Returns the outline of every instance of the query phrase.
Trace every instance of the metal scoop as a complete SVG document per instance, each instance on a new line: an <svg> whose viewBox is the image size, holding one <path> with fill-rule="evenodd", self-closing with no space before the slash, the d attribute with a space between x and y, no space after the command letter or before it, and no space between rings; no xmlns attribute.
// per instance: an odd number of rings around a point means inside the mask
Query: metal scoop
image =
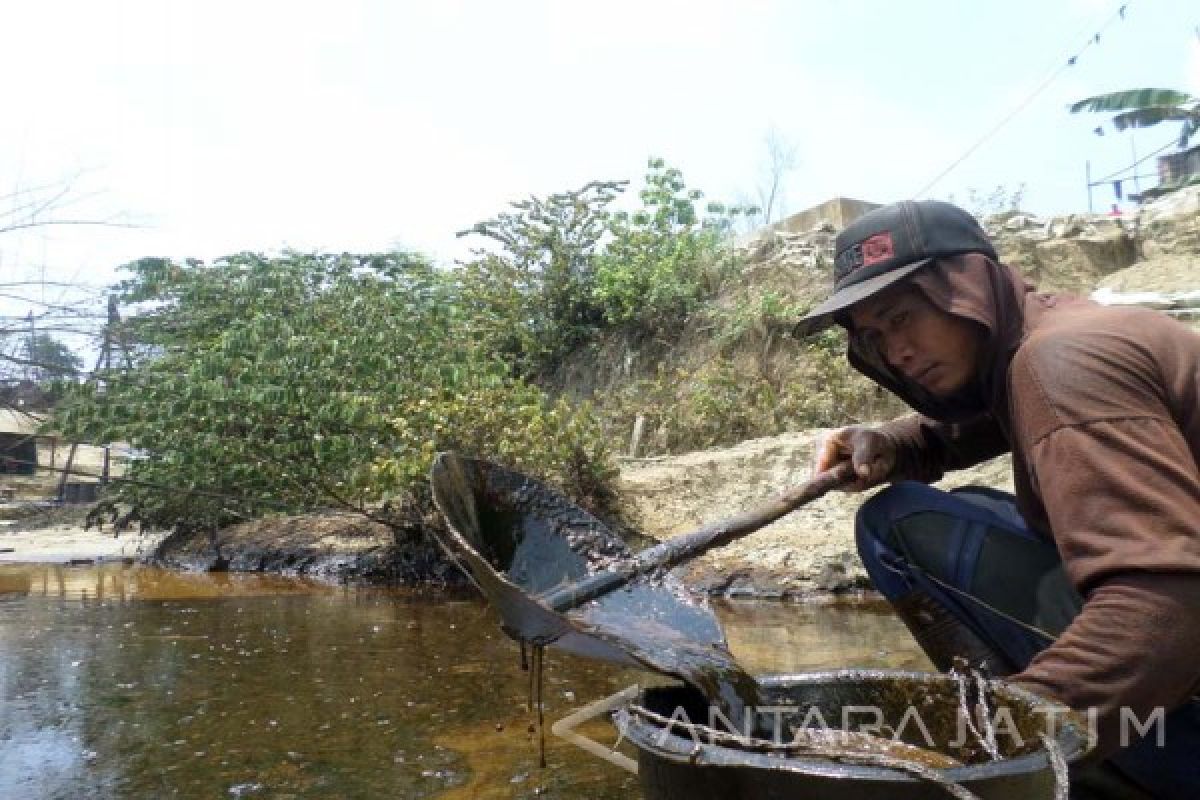
<svg viewBox="0 0 1200 800"><path fill-rule="evenodd" d="M436 536L450 557L464 569L501 616L503 629L513 638L539 646L549 644L579 655L627 665L647 666L675 674L655 664L655 638L665 636L694 647L714 645L724 650L724 637L710 609L693 601L665 572L672 567L757 530L854 478L848 465L826 472L750 511L673 538L635 554L603 523L542 483L497 464L441 452L430 472L434 503L447 521L447 531ZM645 643L631 654L630 641ZM673 652L669 666L677 666L679 653Z"/></svg>

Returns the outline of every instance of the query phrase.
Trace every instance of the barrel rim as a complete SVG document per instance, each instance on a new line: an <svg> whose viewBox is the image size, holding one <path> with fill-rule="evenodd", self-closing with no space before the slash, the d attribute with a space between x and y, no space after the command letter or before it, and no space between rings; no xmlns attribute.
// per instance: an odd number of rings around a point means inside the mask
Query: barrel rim
<svg viewBox="0 0 1200 800"><path fill-rule="evenodd" d="M697 744L692 738L681 736L649 723L622 707L617 713L618 723L626 738L636 746L640 755L669 756L655 742L660 740L672 746L671 756L681 756L693 761L697 750L722 755L718 760L706 759L702 766L710 768L766 769L825 777L883 782L920 782L919 778L896 769L831 761L823 758L796 756L783 757L708 743ZM939 684L952 678L947 674L906 670L857 668L798 673L771 674L756 677L762 687L899 678ZM1042 749L1033 753L986 763L935 770L948 780L966 785L980 781L1023 775L1054 769L1049 753ZM1068 765L1089 753L1088 738L1079 732L1076 724L1067 723L1054 739ZM1035 706L1060 708L1064 716L1075 714L1067 706L1010 683L1002 683L998 688L1002 693ZM648 693L680 688L659 686L644 688L633 702L641 704Z"/></svg>

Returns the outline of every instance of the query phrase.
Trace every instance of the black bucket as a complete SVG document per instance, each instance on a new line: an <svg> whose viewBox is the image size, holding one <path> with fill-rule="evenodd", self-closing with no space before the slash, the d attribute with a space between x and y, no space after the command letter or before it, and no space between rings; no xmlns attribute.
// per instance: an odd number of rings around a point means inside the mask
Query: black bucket
<svg viewBox="0 0 1200 800"><path fill-rule="evenodd" d="M1034 800L1055 798L1057 774L1041 734L1047 734L1067 764L1086 754L1089 740L1082 719L1062 707L1002 681L989 681L988 696L1000 759L981 756L979 742L960 721L962 679L949 675L879 670L843 670L831 672L759 677L766 698L774 707L769 714L762 714L750 740L710 735L708 704L700 693L686 687L663 687L644 690L632 707L617 712L616 723L638 750L639 775L646 800L718 800L751 797L762 800L914 800L953 796L945 784L954 784L985 800ZM791 741L791 726L851 731L867 720L884 724L881 735L952 757L964 765L930 770L944 785L908 770L861 763L870 759L834 759L771 746L771 742Z"/></svg>

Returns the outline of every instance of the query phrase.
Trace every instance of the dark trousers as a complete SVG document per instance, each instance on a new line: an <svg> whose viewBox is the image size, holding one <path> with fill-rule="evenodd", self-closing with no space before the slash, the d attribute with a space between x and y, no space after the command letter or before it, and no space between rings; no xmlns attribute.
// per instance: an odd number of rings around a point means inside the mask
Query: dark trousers
<svg viewBox="0 0 1200 800"><path fill-rule="evenodd" d="M973 487L946 492L915 482L900 482L880 492L863 505L857 517L856 534L859 554L876 588L893 603L916 591L926 592L995 652L1002 668L1019 671L1066 628L1082 607L1082 600L1068 582L1054 544L1033 534L1017 512L1013 496L996 490ZM1166 746L1159 748L1152 734L1109 759L1121 773L1158 798L1200 798L1200 704L1194 701L1166 715Z"/></svg>

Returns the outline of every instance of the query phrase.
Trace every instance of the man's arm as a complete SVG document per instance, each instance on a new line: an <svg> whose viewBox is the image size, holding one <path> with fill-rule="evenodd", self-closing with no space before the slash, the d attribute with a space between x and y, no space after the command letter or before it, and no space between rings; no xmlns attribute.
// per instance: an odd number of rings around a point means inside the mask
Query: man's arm
<svg viewBox="0 0 1200 800"><path fill-rule="evenodd" d="M1137 727L1187 701L1200 687L1200 481L1187 444L1174 424L1151 418L1103 421L1059 429L1033 446L1031 471L1037 491L1043 497L1056 541L1069 577L1085 599L1083 609L1062 636L1013 679L1081 711L1095 710L1100 741L1096 755L1103 757L1137 740Z"/></svg>
<svg viewBox="0 0 1200 800"><path fill-rule="evenodd" d="M1010 679L1079 711L1095 713L1099 743L1093 757L1103 758L1140 739L1139 730L1156 737L1162 716L1200 690L1197 660L1200 656L1200 573L1134 573L1110 577L1089 595L1081 613L1053 645L1039 654L1024 671Z"/></svg>
<svg viewBox="0 0 1200 800"><path fill-rule="evenodd" d="M929 483L939 480L946 472L970 467L1010 451L1010 445L1001 428L990 415L981 415L973 419L956 423L942 423L918 414L914 414L885 423L878 430L890 439L895 447L896 461L888 480L914 480Z"/></svg>
<svg viewBox="0 0 1200 800"><path fill-rule="evenodd" d="M1175 358L1177 348L1157 343L1151 318L1136 339L1123 328L1094 330L1032 341L1012 364L1015 437L1024 447L1029 484L1041 501L1068 576L1085 601L1083 609L1064 634L1015 678L1077 709L1098 711L1101 755L1120 747L1122 713L1143 723L1160 708L1166 712L1186 701L1200 683L1200 469L1172 409L1184 402L1164 384L1161 353ZM1180 341L1184 354L1195 353L1195 342Z"/></svg>

